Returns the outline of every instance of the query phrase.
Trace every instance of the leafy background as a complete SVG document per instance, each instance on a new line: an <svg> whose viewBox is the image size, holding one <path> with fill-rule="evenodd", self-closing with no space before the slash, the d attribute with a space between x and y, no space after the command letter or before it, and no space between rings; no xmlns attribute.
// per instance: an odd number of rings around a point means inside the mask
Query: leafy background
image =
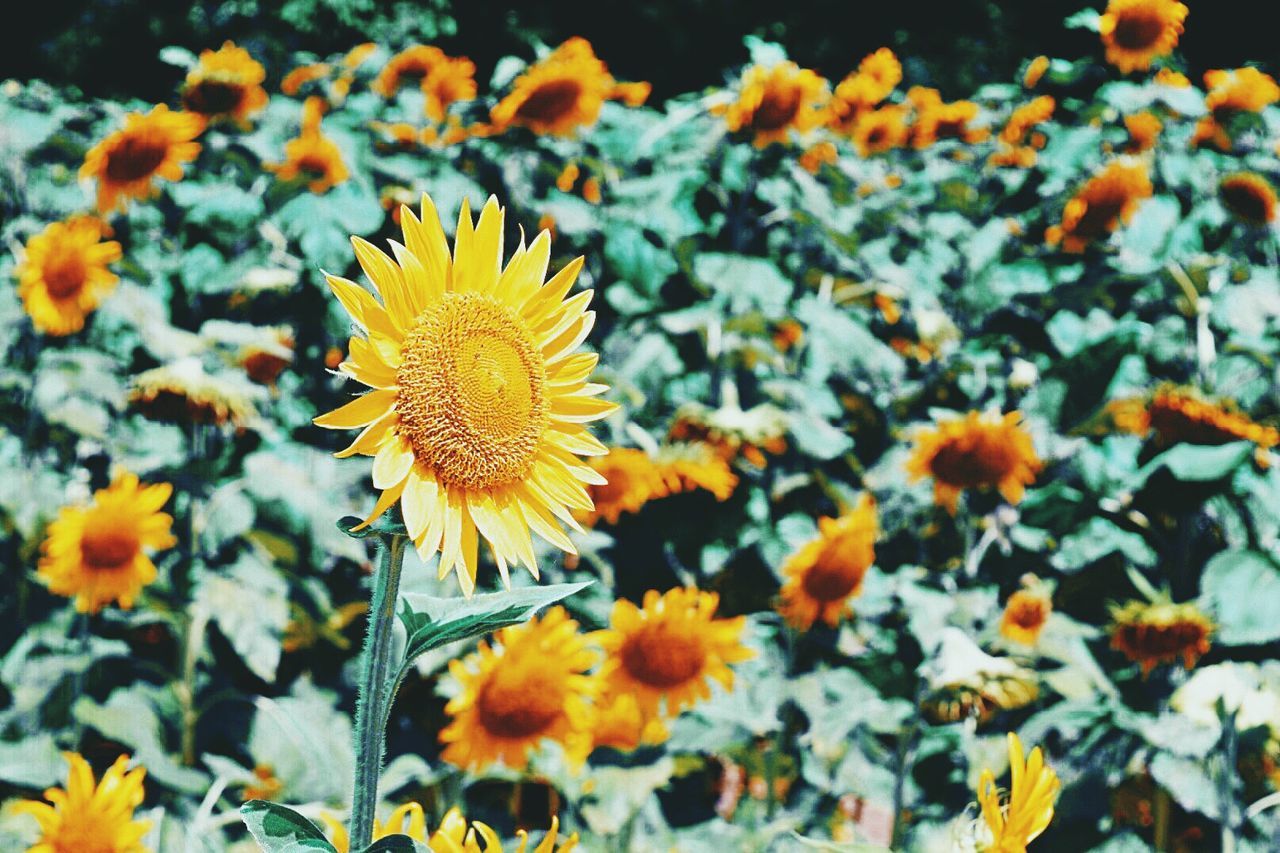
<svg viewBox="0 0 1280 853"><path fill-rule="evenodd" d="M581 538L578 564L543 559L548 581L600 580L566 604L587 627L605 625L612 600L691 581L722 594L721 615L747 614L756 660L738 667L738 688L681 716L668 742L627 755L596 755L576 777L549 750L529 776L461 774L437 760L451 648L424 654L394 709L383 793L393 803L417 798L435 822L452 803L510 834L518 824L541 828L556 809L590 849L785 849L804 837L880 840L898 805L908 826L904 849L947 850L982 766L1000 768L1006 730L1043 745L1065 783L1056 821L1038 850L1149 850L1156 833L1142 810L1166 806L1179 849L1215 850L1221 821L1237 822L1240 850L1274 850L1275 813L1243 811L1274 788L1275 719L1239 732L1240 765L1224 766L1217 718L1178 712L1169 699L1189 674L1166 666L1147 679L1108 646L1106 602L1138 598L1145 582L1201 604L1219 626L1203 666L1256 663L1259 692L1280 693L1280 472L1245 445L1154 447L1097 426L1106 404L1176 381L1234 400L1260 422L1275 418L1280 292L1273 231L1235 225L1215 196L1219 177L1244 167L1275 177L1280 114L1270 107L1234 155L1187 147L1202 93L1120 78L1103 64L1095 34L990 3L959 3L928 26L904 4L869 11L857 45L831 25L848 4L792 3L782 24L766 4L641 4L624 25L582 5L498 15L486 4L298 3L195 3L182 15L153 18L145 3L42 4L23 48L3 51L10 76L0 103L0 236L7 248L90 203L75 174L85 152L130 110L173 97L184 55L161 47L202 48L236 37L268 65L271 102L246 133L211 130L186 178L116 221L122 283L78 337L40 340L11 287L0 288L0 555L0 797L30 797L62 777L59 749L78 748L100 766L126 750L146 765L153 849L250 849L235 808L258 766L282 783L274 797L311 815L343 809L348 793L354 669L370 553L335 527L336 518L368 510L367 467L331 457L340 440L309 422L348 393L322 366L349 328L317 271L355 272L347 236L385 239L397 230L381 199L430 192L442 212L496 193L525 228L554 219L553 267L585 254L583 285L598 289L600 374L624 409L601 429L608 444L660 443L680 409L694 402L743 423L781 421L786 448L761 466L736 458L739 487L723 502L702 491L663 499ZM1042 88L1060 100L1036 166L1021 171L985 168L989 142L964 152L954 143L863 160L842 142L838 161L813 175L795 162L800 147L754 148L708 114L703 96L748 59L781 55L753 33L784 43L794 57L838 79L864 52L889 43L905 54L906 80L974 98L993 127L1027 97L1018 75L1031 54L1059 54ZM414 106L369 93L368 77L399 45L424 39L479 61L482 100L501 90L535 43L582 32L621 79L653 79L658 95L643 109L607 104L598 125L568 140L517 133L410 152L382 143L369 122L396 119ZM38 584L34 569L44 528L65 502L104 484L113 463L177 486L182 543L138 608L82 619ZM980 500L953 520L902 472L911 429L945 410L1021 408L1047 468L1012 518ZM860 488L876 494L883 533L855 615L836 630L788 633L772 608L783 560ZM277 93L285 70L371 38L381 45L343 105L324 119L353 176L323 196L280 185L262 170L296 129L301 102ZM1151 169L1156 192L1105 249L1069 256L1042 243L1072 192L1127 139L1120 118L1148 107L1167 116ZM1039 698L980 722L931 723L921 704L942 647L955 635L1034 671ZM252 398L259 416L242 431L189 432L143 419L125 405L132 375L190 357ZM1184 46L1194 69L1265 59L1274 49L1223 7L1193 9ZM1035 649L1010 647L997 632L1002 604L1027 571L1055 581L1054 615ZM271 388L249 384L229 343L270 324L289 327L296 357ZM556 189L555 178L572 161L603 181L602 204ZM410 553L406 592L451 595ZM2 816L0 847L23 849L30 822ZM801 324L801 345L781 352L773 334L784 320ZM735 768L754 780L727 809L724 790ZM984 530L993 531L975 573L963 570ZM662 58L668 46L694 57L688 64ZM15 253L4 252L0 276L11 281ZM899 306L892 321L874 296Z"/></svg>

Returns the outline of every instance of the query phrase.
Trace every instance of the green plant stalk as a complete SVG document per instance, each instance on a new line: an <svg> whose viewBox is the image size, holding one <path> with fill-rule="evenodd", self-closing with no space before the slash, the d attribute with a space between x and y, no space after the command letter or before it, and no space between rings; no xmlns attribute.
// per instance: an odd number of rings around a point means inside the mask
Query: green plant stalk
<svg viewBox="0 0 1280 853"><path fill-rule="evenodd" d="M361 658L361 676L356 708L354 754L355 759L354 782L349 831L351 849L359 851L371 843L377 798L377 790L385 749L385 714L393 699L393 666L390 653L398 591L407 537L399 534L380 534L379 563L375 577L367 631Z"/></svg>
<svg viewBox="0 0 1280 853"><path fill-rule="evenodd" d="M1238 751L1238 741L1236 719L1236 711L1223 715L1223 730L1221 759L1222 767L1219 792L1221 816L1221 853L1236 853L1235 818L1235 783L1237 771Z"/></svg>
<svg viewBox="0 0 1280 853"><path fill-rule="evenodd" d="M197 666L210 616L199 608L194 615L184 615L183 644L183 657L180 682L176 685L181 712L182 734L181 741L182 761L185 766L192 767L196 765L196 731L199 715L195 702Z"/></svg>

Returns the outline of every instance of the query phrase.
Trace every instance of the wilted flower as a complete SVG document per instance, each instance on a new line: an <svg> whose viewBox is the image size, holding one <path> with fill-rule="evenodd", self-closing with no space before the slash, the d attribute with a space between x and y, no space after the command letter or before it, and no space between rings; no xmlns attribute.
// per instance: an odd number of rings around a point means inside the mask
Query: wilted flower
<svg viewBox="0 0 1280 853"><path fill-rule="evenodd" d="M246 383L207 373L197 358L186 358L140 373L133 378L129 399L131 406L152 420L182 423L233 425L238 428L246 427L256 416L254 402L263 392Z"/></svg>
<svg viewBox="0 0 1280 853"><path fill-rule="evenodd" d="M134 820L134 812L144 799L143 779L146 771L140 767L129 770L130 757L121 755L96 783L89 763L80 754L69 752L62 754L70 766L66 788L50 788L45 793L46 802L25 799L14 806L15 813L31 815L40 824L40 840L27 853L150 853L140 842L152 826L150 821Z"/></svg>
<svg viewBox="0 0 1280 853"><path fill-rule="evenodd" d="M1133 600L1124 605L1113 606L1111 610L1111 647L1121 652L1131 661L1139 664L1145 678L1157 664L1181 661L1188 670L1192 669L1199 657L1208 652L1210 645L1209 638L1214 629L1212 622L1192 602L1174 603L1166 600L1153 603L1141 600Z"/></svg>
<svg viewBox="0 0 1280 853"><path fill-rule="evenodd" d="M374 390L315 420L317 426L363 431L339 456L373 455L373 484L382 493L366 525L399 502L407 531L424 559L440 550L439 576L455 571L466 595L474 590L480 538L488 541L505 583L509 564L523 564L537 577L530 530L566 552L577 553L559 523L580 529L570 512L593 509L583 484L602 484L604 479L575 457L608 452L584 427L617 408L597 396L608 388L588 381L598 356L575 352L594 324L590 290L565 299L584 261L578 257L544 284L551 238L544 231L526 248L523 242L503 269L503 210L492 197L475 224L464 199L452 257L433 203L424 195L421 221L405 206L400 211L407 246L392 242L395 261L361 238L353 238L357 259L383 299L381 303L355 283L329 275L330 286L366 337L352 337L349 357L338 369Z"/></svg>
<svg viewBox="0 0 1280 853"><path fill-rule="evenodd" d="M1280 430L1256 423L1229 403L1216 403L1206 400L1194 389L1169 385L1157 389L1148 400L1128 399L1114 401L1108 405L1108 410L1117 428L1123 431L1144 436L1154 431L1157 445L1167 447L1180 442L1215 446L1241 440L1251 441L1263 448L1270 448L1280 444Z"/></svg>

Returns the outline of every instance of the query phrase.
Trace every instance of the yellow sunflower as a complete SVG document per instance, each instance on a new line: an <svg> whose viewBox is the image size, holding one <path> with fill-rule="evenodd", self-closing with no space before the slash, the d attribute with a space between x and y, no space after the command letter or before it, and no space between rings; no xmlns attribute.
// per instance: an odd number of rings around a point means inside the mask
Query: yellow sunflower
<svg viewBox="0 0 1280 853"><path fill-rule="evenodd" d="M425 111L427 116L435 122L445 121L447 109L455 102L471 100L475 98L477 93L477 84L475 79L476 67L472 61L466 58L444 57L432 67L422 81L421 86L425 101Z"/></svg>
<svg viewBox="0 0 1280 853"><path fill-rule="evenodd" d="M79 216L65 221L52 223L28 241L15 272L18 279L18 293L35 327L46 334L62 336L83 330L86 317L116 285L118 278L106 266L121 259L122 253L119 242L100 239L109 231L105 223L93 217Z"/></svg>
<svg viewBox="0 0 1280 853"><path fill-rule="evenodd" d="M250 116L264 108L268 101L268 95L261 85L265 78L265 69L244 49L227 40L218 51L203 50L199 58L199 64L188 73L182 95L183 105L187 110L210 119L229 117L242 125L246 124Z"/></svg>
<svg viewBox="0 0 1280 853"><path fill-rule="evenodd" d="M160 511L171 495L173 489L167 482L143 486L135 475L126 472L119 475L109 487L97 491L90 506L64 506L49 527L41 549L38 574L53 594L75 598L76 611L94 613L113 602L126 609L130 608L141 589L156 579L156 568L146 551L171 548L177 542L170 532L173 517Z"/></svg>
<svg viewBox="0 0 1280 853"><path fill-rule="evenodd" d="M835 628L847 611L849 601L860 593L865 574L874 561L874 546L878 533L875 502L869 494L863 493L854 507L837 518L821 518L818 522L820 535L790 557L782 567L787 579L782 587L779 611L790 624L801 630L808 630L818 620Z"/></svg>
<svg viewBox="0 0 1280 853"><path fill-rule="evenodd" d="M980 110L976 103L964 100L949 103L931 100L917 107L915 121L911 129L913 146L919 149L928 148L939 140L954 139L970 145L987 139L988 129L969 126L978 117Z"/></svg>
<svg viewBox="0 0 1280 853"><path fill-rule="evenodd" d="M1154 603L1141 600L1134 600L1122 606L1114 606L1111 610L1111 648L1119 651L1131 661L1139 664L1145 678L1158 663L1173 663L1181 660L1187 670L1192 669L1200 657L1209 651L1210 643L1209 639L1214 630L1213 624L1192 602L1174 603L1165 600Z"/></svg>
<svg viewBox="0 0 1280 853"><path fill-rule="evenodd" d="M241 430L257 417L254 402L260 391L251 386L207 373L197 359L187 358L140 373L134 377L129 394L130 406L148 419L165 422L225 425L230 424Z"/></svg>
<svg viewBox="0 0 1280 853"><path fill-rule="evenodd" d="M367 335L350 340L350 355L339 370L375 390L314 421L324 428L364 430L339 456L373 455L373 483L382 493L366 524L400 501L405 526L424 559L440 550L440 578L455 570L466 595L475 587L478 539L488 541L505 584L508 564L521 563L537 575L530 530L568 553L577 552L559 524L580 529L571 512L593 508L583 483L601 485L604 479L576 457L607 453L584 425L607 415L617 407L596 397L607 388L587 381L598 360L595 354L574 352L594 325L590 290L566 299L584 260L577 258L544 284L551 239L544 231L526 248L522 242L505 268L501 268L504 211L491 197L475 225L464 200L452 259L433 203L424 195L421 220L403 206L400 219L407 246L393 243L395 262L363 239L352 238L358 260L382 297L382 304L358 285L332 275L327 279L340 301Z"/></svg>
<svg viewBox="0 0 1280 853"><path fill-rule="evenodd" d="M739 479L732 471L726 458L710 443L695 441L666 445L660 449L657 461L668 492L674 494L694 491L700 489L710 492L719 501L727 500L736 488Z"/></svg>
<svg viewBox="0 0 1280 853"><path fill-rule="evenodd" d="M440 825L430 838L427 845L433 853L503 853L504 848L501 840L489 826L477 820L469 826L456 806L445 815ZM543 839L530 853L569 853L577 847L578 837L576 833L567 837L563 843L559 842L559 818L553 815L550 827ZM529 837L526 831L520 829L517 833L518 844L512 853L524 853L528 852Z"/></svg>
<svg viewBox="0 0 1280 853"><path fill-rule="evenodd" d="M1056 107L1056 99L1044 94L1014 109L1007 120L999 135L1002 142L1012 146L1017 146L1024 143L1028 134L1034 127L1047 121L1051 118Z"/></svg>
<svg viewBox="0 0 1280 853"><path fill-rule="evenodd" d="M729 665L750 659L755 654L740 642L746 618L715 619L719 595L691 588L676 588L662 594L653 589L645 594L642 609L624 598L615 602L609 628L597 633L598 641L608 655L598 674L608 695L633 694L644 717L673 716L699 701L711 697L708 678L732 690L734 674Z"/></svg>
<svg viewBox="0 0 1280 853"><path fill-rule="evenodd" d="M425 814L421 805L415 802L410 802L397 807L388 817L385 823L374 819L372 841L396 834L406 835L417 842L427 843ZM320 817L327 829L330 842L339 853L349 853L350 843L348 832L342 823L327 813L321 813Z"/></svg>
<svg viewBox="0 0 1280 853"><path fill-rule="evenodd" d="M1129 135L1129 141L1125 151L1129 153L1140 153L1151 149L1155 146L1163 126L1161 120L1148 110L1124 116L1124 123Z"/></svg>
<svg viewBox="0 0 1280 853"><path fill-rule="evenodd" d="M642 745L660 744L669 738L670 732L660 718L647 716L643 714L635 696L630 694L620 694L616 696L599 698L592 735L594 748L606 747L624 752L632 752Z"/></svg>
<svg viewBox="0 0 1280 853"><path fill-rule="evenodd" d="M592 709L589 703L596 690L596 681L586 674L599 658L562 607L553 607L542 617L497 632L495 648L481 642L478 651L463 661L451 661L449 670L463 690L445 706L452 720L439 734L444 747L442 758L458 766L477 770L499 762L517 771L526 768L530 751L547 739L562 744L570 761L579 764L591 749Z"/></svg>
<svg viewBox="0 0 1280 853"><path fill-rule="evenodd" d="M905 146L910 139L911 129L907 121L909 111L907 107L895 103L860 113L854 121L851 133L854 145L860 155L866 157L882 153Z"/></svg>
<svg viewBox="0 0 1280 853"><path fill-rule="evenodd" d="M265 163L264 167L275 174L280 181L306 180L309 191L317 194L323 194L333 187L346 181L350 175L337 145L319 129L324 109L323 101L314 95L305 102L299 136L285 142L285 160L280 163Z"/></svg>
<svg viewBox="0 0 1280 853"><path fill-rule="evenodd" d="M1105 50L1106 60L1123 73L1148 70L1155 59L1169 55L1177 45L1188 10L1187 6L1176 0L1110 0L1106 10L1099 18L1099 31Z"/></svg>
<svg viewBox="0 0 1280 853"><path fill-rule="evenodd" d="M977 798L980 805L984 827L979 840L979 849L987 853L1026 853L1027 845L1042 834L1053 819L1054 809L1060 788L1060 782L1055 771L1044 763L1042 751L1036 746L1027 758L1017 734L1009 733L1007 737L1011 777L1010 788L1006 797L1002 797L995 784L994 774L985 767L981 773L977 788Z"/></svg>
<svg viewBox="0 0 1280 853"><path fill-rule="evenodd" d="M436 65L446 60L446 55L437 47L419 44L410 46L391 57L371 85L372 90L384 97L391 98L408 82L419 84L427 78Z"/></svg>
<svg viewBox="0 0 1280 853"><path fill-rule="evenodd" d="M862 59L857 70L849 74L836 86L829 110L829 121L834 128L846 133L852 130L853 123L859 114L880 104L890 95L902 79L902 65L889 48L881 48Z"/></svg>
<svg viewBox="0 0 1280 853"><path fill-rule="evenodd" d="M143 781L146 769L139 767L129 770L129 756L120 756L97 783L89 763L79 753L62 753L70 766L66 788L49 788L44 793L45 802L30 800L19 801L14 807L14 813L31 815L39 823L41 835L36 844L28 849L27 853L151 853L140 841L150 829L151 822L134 820L134 812L144 799Z"/></svg>
<svg viewBox="0 0 1280 853"><path fill-rule="evenodd" d="M1225 208L1240 220L1251 225L1264 226L1275 221L1277 200L1276 191L1265 177L1256 173L1242 172L1229 175L1223 178L1219 186L1219 196Z"/></svg>
<svg viewBox="0 0 1280 853"><path fill-rule="evenodd" d="M1049 590L1044 584L1036 579L1024 579L1024 587L1010 595L1002 615L1000 626L1001 635L1007 639L1025 645L1035 645L1052 611L1052 604Z"/></svg>
<svg viewBox="0 0 1280 853"><path fill-rule="evenodd" d="M662 470L645 451L633 448L618 447L610 449L608 455L596 457L590 460L591 465L607 482L587 487L594 507L590 510L582 510L574 513L585 525L592 526L602 518L609 524L616 524L623 513L636 513L649 501L669 494Z"/></svg>
<svg viewBox="0 0 1280 853"><path fill-rule="evenodd" d="M93 179L97 181L97 205L99 212L104 213L124 208L128 198L145 199L154 192L153 177L176 181L183 177L183 164L196 158L201 146L193 141L205 128L205 118L194 113L170 111L166 105L159 104L148 113L130 113L125 118L125 126L95 145L87 152L79 174L82 180Z"/></svg>
<svg viewBox="0 0 1280 853"><path fill-rule="evenodd" d="M619 86L586 39L573 36L542 60L532 65L514 81L511 91L491 109L490 118L494 132L501 132L514 125L522 126L539 135L569 136L580 127L593 125L597 120L605 99L620 99L633 104L647 96L649 90L643 86Z"/></svg>
<svg viewBox="0 0 1280 853"><path fill-rule="evenodd" d="M1092 242L1106 237L1131 220L1143 200L1152 196L1153 187L1145 164L1138 160L1123 159L1112 162L1092 177L1064 207L1061 223L1046 230L1046 241L1051 245L1061 244L1065 252L1080 253Z"/></svg>
<svg viewBox="0 0 1280 853"><path fill-rule="evenodd" d="M325 63L315 63L297 67L285 75L281 82L281 92L292 97L297 95L306 84L324 79L331 73L331 67Z"/></svg>
<svg viewBox="0 0 1280 853"><path fill-rule="evenodd" d="M1050 61L1048 57L1044 55L1040 55L1031 60L1025 70L1023 76L1023 84L1025 88L1032 89L1038 85L1043 76L1049 69L1050 65Z"/></svg>
<svg viewBox="0 0 1280 853"><path fill-rule="evenodd" d="M1280 99L1280 85L1269 75L1251 67L1244 67L1233 70L1211 70L1204 73L1204 81L1209 90L1204 101L1209 113L1197 123L1191 139L1191 146L1211 145L1222 151L1229 151L1234 147L1228 127L1236 117L1248 113L1257 113Z"/></svg>
<svg viewBox="0 0 1280 853"><path fill-rule="evenodd" d="M996 488L1010 504L1021 502L1026 486L1034 482L1042 464L1034 449L1031 437L1021 425L1022 414L1017 411L1002 415L971 411L963 418L951 418L939 422L936 430L920 432L916 437L915 446L906 466L909 477L913 481L928 476L934 479L935 502L955 515L961 491L974 488Z"/></svg>
<svg viewBox="0 0 1280 853"><path fill-rule="evenodd" d="M1217 403L1206 400L1193 389L1167 385L1156 390L1149 400L1116 400L1107 407L1117 428L1122 431L1144 436L1154 431L1156 443L1163 448L1182 442L1193 444L1219 445L1242 440L1252 441L1260 447L1268 449L1280 443L1280 430L1257 423L1228 403Z"/></svg>
<svg viewBox="0 0 1280 853"><path fill-rule="evenodd" d="M744 131L752 133L755 147L764 147L775 142L785 142L792 130L803 134L826 122L827 81L815 72L788 61L769 66L750 66L743 74L735 102L716 108L723 113L727 128L732 132Z"/></svg>
<svg viewBox="0 0 1280 853"><path fill-rule="evenodd" d="M823 165L831 165L836 163L838 159L838 151L835 145L828 140L822 140L808 147L798 158L799 165L811 174L817 174Z"/></svg>

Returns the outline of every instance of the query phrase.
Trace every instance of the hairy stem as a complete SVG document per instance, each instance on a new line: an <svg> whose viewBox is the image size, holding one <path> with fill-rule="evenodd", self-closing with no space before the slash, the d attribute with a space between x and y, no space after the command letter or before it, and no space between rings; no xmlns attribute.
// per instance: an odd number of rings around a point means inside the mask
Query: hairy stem
<svg viewBox="0 0 1280 853"><path fill-rule="evenodd" d="M406 540L404 535L384 533L381 537L378 569L375 577L367 631L361 658L361 673L355 723L355 773L349 833L351 849L359 851L371 843L378 785L385 749L385 713L392 701L392 679L394 668L390 655L396 603Z"/></svg>

